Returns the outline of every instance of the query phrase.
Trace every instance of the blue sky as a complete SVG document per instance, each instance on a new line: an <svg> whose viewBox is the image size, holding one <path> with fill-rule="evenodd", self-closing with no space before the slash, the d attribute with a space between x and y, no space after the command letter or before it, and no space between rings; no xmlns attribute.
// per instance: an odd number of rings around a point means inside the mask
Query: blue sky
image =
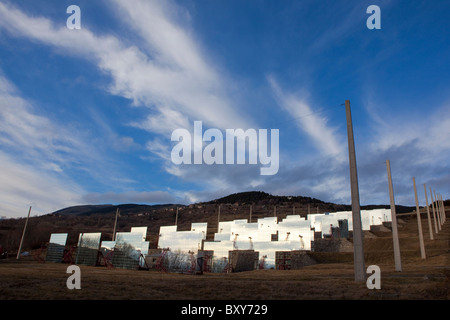
<svg viewBox="0 0 450 320"><path fill-rule="evenodd" d="M448 199L450 176L450 3L446 1L302 1L136 0L62 1L0 0L0 216L14 217L25 216L31 204L35 216L76 204L131 203L190 203L210 200L236 192L256 190L278 195L302 195L332 202L350 204L347 134L344 101L351 101L358 169L361 204L389 204L389 199L385 161L390 159L397 204L414 205L413 176L416 180L420 204L425 204L423 183ZM279 129L279 169L276 175L260 176L260 165L175 165L171 160L171 133L179 127L193 132L194 121L202 121L204 129ZM81 8L81 30L66 28L67 7L74 4ZM381 9L381 30L366 28L367 7L374 4Z"/></svg>

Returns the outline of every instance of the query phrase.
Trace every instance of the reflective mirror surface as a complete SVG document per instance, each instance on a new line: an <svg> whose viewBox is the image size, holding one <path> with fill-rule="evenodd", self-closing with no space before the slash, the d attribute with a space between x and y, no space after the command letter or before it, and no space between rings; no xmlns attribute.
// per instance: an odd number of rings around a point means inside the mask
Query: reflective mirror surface
<svg viewBox="0 0 450 320"><path fill-rule="evenodd" d="M169 226L161 227L158 248L169 248L173 252L183 253L196 252L201 249L211 251L213 256L211 270L220 270L225 264L231 250L254 250L259 252L260 260L264 258L264 268L274 268L276 261L276 252L298 250L311 251L315 232L319 232L319 237L348 237L353 228L351 210L333 213L309 214L306 219L298 215L288 215L279 222L276 217L259 218L256 223L248 223L247 219L219 222L217 231L214 235L214 241L204 241L203 232L206 233L206 225L192 224L191 231L177 231L177 226ZM361 218L363 230L370 230L370 226L380 224L387 221L391 221L390 209L378 209L376 210L361 210ZM198 231L202 228L202 236Z"/></svg>
<svg viewBox="0 0 450 320"><path fill-rule="evenodd" d="M192 223L190 231L177 231L177 226L172 226L160 227L160 232L158 242L158 248L170 248L171 252L175 252L178 251L183 253L196 252L202 247L203 240L206 240L207 223Z"/></svg>
<svg viewBox="0 0 450 320"><path fill-rule="evenodd" d="M61 262L63 258L65 246L66 244L68 234L66 233L55 233L51 234L49 243L47 248L46 261L55 262Z"/></svg>
<svg viewBox="0 0 450 320"><path fill-rule="evenodd" d="M112 256L112 262L113 266L117 268L128 269L136 269L139 267L141 259L141 253L144 247L146 253L148 251L148 242L142 241L142 233L136 233L120 232L116 234L116 239L114 249Z"/></svg>
<svg viewBox="0 0 450 320"><path fill-rule="evenodd" d="M101 233L80 233L78 241L76 259L76 264L88 265L95 266L97 261L97 257L100 245Z"/></svg>

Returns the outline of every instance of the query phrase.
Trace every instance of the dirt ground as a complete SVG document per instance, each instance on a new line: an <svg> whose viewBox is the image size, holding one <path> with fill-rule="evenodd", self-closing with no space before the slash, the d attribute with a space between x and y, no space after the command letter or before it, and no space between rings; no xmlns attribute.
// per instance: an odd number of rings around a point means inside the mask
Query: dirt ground
<svg viewBox="0 0 450 320"><path fill-rule="evenodd" d="M378 265L381 271L381 289L368 289L366 282L354 282L353 255L348 253L312 254L321 263L296 270L260 270L236 273L206 273L202 275L191 275L172 273L165 273L154 270L135 270L109 269L102 267L81 266L81 290L69 290L66 285L68 277L67 264L35 261L32 257L23 257L18 261L15 256L0 261L0 300L180 300L186 301L215 300L337 300L449 300L450 259L450 223L446 222L434 240L430 240L426 215L422 215L422 220L427 258L421 260L417 228L417 221L414 215L404 215L399 223L400 246L402 257L402 272L395 272L394 267L391 232L385 230L366 234L364 244L366 268L370 265Z"/></svg>

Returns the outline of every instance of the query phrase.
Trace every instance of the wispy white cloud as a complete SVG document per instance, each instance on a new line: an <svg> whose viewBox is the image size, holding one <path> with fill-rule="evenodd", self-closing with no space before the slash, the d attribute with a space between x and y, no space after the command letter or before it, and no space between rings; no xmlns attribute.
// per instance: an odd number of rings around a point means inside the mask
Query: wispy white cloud
<svg viewBox="0 0 450 320"><path fill-rule="evenodd" d="M137 1L117 1L115 5L109 7L119 11L117 16L130 26L143 41L137 46L126 44L113 35L97 35L85 28L75 32L62 26L57 27L53 22L46 18L29 16L12 6L0 3L1 28L18 37L26 37L33 41L37 41L55 48L57 52L67 55L76 55L92 62L101 70L110 75L112 82L108 88L109 92L132 100L134 105L144 106L150 109L149 115L143 120L136 120L130 124L153 133L166 135L175 129L201 119L206 126L212 126L220 128L246 128L251 127L249 118L244 116L242 106L235 105L229 98L226 90L228 84L208 61L207 56L184 26L179 25L171 13L176 9L175 5L156 1Z"/></svg>
<svg viewBox="0 0 450 320"><path fill-rule="evenodd" d="M168 108L161 108L159 113L155 114L151 114L147 116L145 120L134 121L128 124L131 126L145 130L149 132L158 133L165 136L170 138L171 133L174 128L190 128L193 124L189 122L187 118L179 111ZM170 126L166 125L170 122Z"/></svg>
<svg viewBox="0 0 450 320"><path fill-rule="evenodd" d="M185 124L189 121L201 120L207 125L222 128L248 127L251 122L242 115L242 108L234 104L227 94L228 82L216 70L215 66L208 62L209 58L196 40L187 23L181 24L173 13L182 9L169 2L133 0L135 1L114 1L121 12L120 18L126 21L135 32L143 39L139 52L145 55L145 62L129 59L129 65L122 64L118 67L124 70L128 77L115 76L115 84L112 92L120 94L127 92L128 96L133 98L135 102L155 108L160 114L155 116L159 125L147 126L148 130L155 130L160 133L162 128L174 129L176 125ZM175 114L175 121L171 120ZM148 118L145 123L150 123Z"/></svg>
<svg viewBox="0 0 450 320"><path fill-rule="evenodd" d="M413 144L417 151L416 157L414 159L414 163L436 163L445 159L450 152L450 103L447 102L429 112L424 108L420 114L391 114L387 115L383 108L377 110L376 105L387 105L372 101L366 102L366 109L372 121L371 123L372 139L368 145L369 145L373 152L383 152L390 149L401 147L405 145Z"/></svg>
<svg viewBox="0 0 450 320"><path fill-rule="evenodd" d="M55 123L45 116L39 114L31 103L21 97L15 86L2 75L0 75L0 145L3 149L0 153L0 178L2 182L0 189L0 209L1 215L11 216L24 215L23 207L29 204L34 206L33 212L41 214L72 204L76 204L80 193L84 192L80 186L69 178L65 171L66 167L77 166L80 158L88 158L88 154L93 156L91 151L84 144L70 129Z"/></svg>
<svg viewBox="0 0 450 320"><path fill-rule="evenodd" d="M339 162L345 161L345 145L342 140L336 129L330 126L326 117L320 115L313 110L308 103L305 98L299 97L289 93L284 92L276 80L274 76L270 75L267 78L276 99L280 107L290 115L295 120L299 130L307 134L312 140L316 148L324 155L332 157Z"/></svg>
<svg viewBox="0 0 450 320"><path fill-rule="evenodd" d="M85 155L90 153L91 151L86 150L86 145L78 138L71 129L53 122L47 117L40 114L31 103L21 97L15 86L0 74L0 130L1 134L0 144L12 152L18 154L22 161L27 161L32 162L36 168L52 168L56 171L61 171L61 167L75 162L78 157L76 154Z"/></svg>
<svg viewBox="0 0 450 320"><path fill-rule="evenodd" d="M1 151L0 152L0 164L2 168L0 171L0 178L2 182L0 185L0 215L10 217L24 216L27 214L28 206L33 206L32 211L33 215L40 215L55 211L63 207L79 204L80 196L84 191L81 187L63 175L54 173L46 168L38 168L33 164L20 163L17 159L12 157Z"/></svg>

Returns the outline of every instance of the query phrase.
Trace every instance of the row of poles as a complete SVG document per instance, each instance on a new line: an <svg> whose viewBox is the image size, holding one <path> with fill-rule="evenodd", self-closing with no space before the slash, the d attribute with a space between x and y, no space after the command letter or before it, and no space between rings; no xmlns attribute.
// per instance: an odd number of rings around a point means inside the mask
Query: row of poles
<svg viewBox="0 0 450 320"><path fill-rule="evenodd" d="M433 193L430 187L430 192L432 204L432 208L434 220L436 234L441 230L442 226L446 219L444 204L443 200L442 195L438 194L434 191L434 199L433 197ZM414 188L416 205L417 219L418 223L419 235L421 254L422 259L426 259L426 255L425 251L423 235L422 228L420 211L415 181L415 178L413 177ZM426 203L428 223L430 236L430 240L434 240L431 218L430 209L428 202L426 184L424 184L424 187Z"/></svg>
<svg viewBox="0 0 450 320"><path fill-rule="evenodd" d="M433 191L431 187L429 189L431 200L431 204L433 219L431 218L430 205L428 201L428 193L426 185L424 183L424 190L426 206L430 240L434 240L433 227L432 219L434 222L434 233L438 234L446 220L444 202L442 196L434 191L434 197L433 195ZM390 164L389 160L386 161L389 186L390 199L392 222L393 243L394 255L395 271L402 271L399 241L394 196L391 173ZM416 211L418 227L419 242L422 259L426 259L426 255L424 241L422 226L421 215L416 185L415 177L412 177L415 195Z"/></svg>
<svg viewBox="0 0 450 320"><path fill-rule="evenodd" d="M353 230L354 258L354 267L355 281L365 281L366 277L366 273L364 260L363 237L360 208L358 180L357 175L356 160L350 104L350 100L345 100L347 127L349 157L350 173L352 208ZM401 271L401 263L399 242L396 215L394 195L390 165L390 161L386 160L389 187L392 222L393 245L394 251L395 271ZM445 209L442 195L438 194L434 191L434 197L430 187L431 202L434 220L435 230L436 235L441 229L442 224L446 221ZM413 181L415 197L418 227L421 255L422 259L426 259L419 203L416 188L415 178L413 176ZM425 196L430 236L430 240L434 240L432 227L430 210L427 193L426 184L424 184Z"/></svg>

